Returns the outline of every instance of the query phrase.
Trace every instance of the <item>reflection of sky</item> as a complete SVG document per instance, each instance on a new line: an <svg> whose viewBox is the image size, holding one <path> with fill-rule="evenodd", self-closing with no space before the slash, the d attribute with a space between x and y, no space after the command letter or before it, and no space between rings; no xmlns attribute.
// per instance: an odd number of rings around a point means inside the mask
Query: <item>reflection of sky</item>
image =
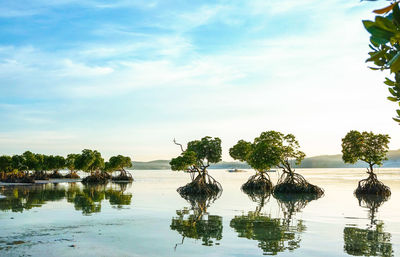
<svg viewBox="0 0 400 257"><path fill-rule="evenodd" d="M257 204L251 201L245 194L240 191L240 187L252 173L248 172L235 174L213 170L211 175L221 182L224 190L221 197L214 202L207 210L208 214L222 216L223 232L219 245L208 247L201 246L202 242L186 238L174 253L174 245L183 239L179 233L170 229L171 219L176 216L176 210L181 210L185 207L190 208L190 204L180 197L175 189L189 181L189 175L179 172L157 171L134 171L135 182L125 191L133 194L130 207L120 210L111 207L107 200L102 201L101 213L95 213L90 216L84 216L81 211L74 209L74 205L65 201L49 202L40 207L25 211L21 213L2 212L0 216L0 239L7 236L7 241L14 240L31 241L32 247L25 247L29 243L18 246L17 251L13 250L13 254L28 252L34 256L45 255L50 252L54 255L99 255L116 256L120 255L185 256L192 253L196 256L228 256L237 255L242 256L261 255L262 251L257 245L257 241L244 238L238 238L238 234L230 226L231 219L238 215L246 214L250 211L255 211ZM294 215L295 220L302 220L307 229L300 234L300 248L292 252L297 256L338 256L345 255L343 251L343 231L346 226L353 226L364 229L369 225L368 210L359 206L357 200L352 194L359 178L364 176L364 169L352 170L345 176L353 176L353 180L342 180L338 178L320 178L323 173L328 175L344 169L316 170L301 171L309 180L325 189L325 196L309 203L301 212ZM391 234L391 241L396 257L400 251L400 208L398 204L400 188L397 182L398 176L383 182L392 188L392 197L379 208L376 218L384 222L384 231ZM274 218L284 218L275 198L271 197L261 212ZM383 175L392 171L381 171ZM75 243L75 248L67 247ZM276 181L275 174L272 181Z"/></svg>
<svg viewBox="0 0 400 257"><path fill-rule="evenodd" d="M182 142L207 135L220 136L223 140L226 160L228 147L241 138L250 140L264 130L274 129L297 135L307 155L340 152L340 139L349 129L372 130L391 134L394 142L399 142L397 125L391 120L396 106L385 100L388 93L382 82L384 74L367 70L365 62L368 50L368 36L361 24L361 18L372 18L371 10L383 3L336 0L318 1L308 0L294 1L207 1L198 2L166 1L136 1L66 0L60 1L36 0L32 1L5 1L0 9L0 121L0 151L9 154L22 152L27 149L40 152L64 154L79 151L83 148L97 148L107 156L119 153L129 154L140 160L172 157L178 151L170 141L175 137ZM393 142L392 148L400 147Z"/></svg>

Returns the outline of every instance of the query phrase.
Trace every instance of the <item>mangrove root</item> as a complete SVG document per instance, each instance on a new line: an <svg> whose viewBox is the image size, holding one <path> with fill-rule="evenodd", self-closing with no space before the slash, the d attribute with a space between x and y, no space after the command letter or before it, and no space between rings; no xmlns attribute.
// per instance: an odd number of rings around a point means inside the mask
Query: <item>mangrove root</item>
<svg viewBox="0 0 400 257"><path fill-rule="evenodd" d="M294 173L284 172L281 177L280 177L276 186L274 187L273 192L275 194L281 194L285 193L294 194L314 194L319 197L320 197L324 194L324 190L321 188L315 185L311 184L301 175L297 173Z"/></svg>
<svg viewBox="0 0 400 257"><path fill-rule="evenodd" d="M272 191L273 185L268 175L269 174L258 173L254 175L250 177L246 183L242 185L241 189L247 194L249 195L254 194L259 194L263 195L264 193Z"/></svg>
<svg viewBox="0 0 400 257"><path fill-rule="evenodd" d="M107 173L103 172L99 172L90 175L82 179L82 183L85 184L104 184L108 183L108 182L111 178L111 176Z"/></svg>
<svg viewBox="0 0 400 257"><path fill-rule="evenodd" d="M55 179L60 179L65 177L57 171L54 171L52 174L48 175L48 178Z"/></svg>
<svg viewBox="0 0 400 257"><path fill-rule="evenodd" d="M111 177L112 181L132 181L134 180L131 174L132 173L126 172L119 172L121 173L117 176L113 176L112 179Z"/></svg>
<svg viewBox="0 0 400 257"><path fill-rule="evenodd" d="M35 182L33 178L27 174L20 172L11 172L5 173L7 172L1 172L0 175L0 180L1 182L10 183L33 183Z"/></svg>
<svg viewBox="0 0 400 257"><path fill-rule="evenodd" d="M65 178L72 179L78 179L81 177L75 172L71 172L67 174L63 177Z"/></svg>
<svg viewBox="0 0 400 257"><path fill-rule="evenodd" d="M207 174L203 175L198 175L193 181L189 183L184 186L178 188L177 190L180 195L185 198L185 196L202 196L200 195L208 196L212 197L213 195L215 197L219 195L222 190L222 188L221 184L214 179L214 178Z"/></svg>
<svg viewBox="0 0 400 257"><path fill-rule="evenodd" d="M49 179L49 175L44 172L34 172L32 176L34 180L47 180Z"/></svg>
<svg viewBox="0 0 400 257"><path fill-rule="evenodd" d="M378 180L376 174L372 172L369 172L369 177L360 181L359 180L358 186L354 193L355 193L356 196L364 194L374 195L378 195L386 197L388 197L392 194L390 188Z"/></svg>

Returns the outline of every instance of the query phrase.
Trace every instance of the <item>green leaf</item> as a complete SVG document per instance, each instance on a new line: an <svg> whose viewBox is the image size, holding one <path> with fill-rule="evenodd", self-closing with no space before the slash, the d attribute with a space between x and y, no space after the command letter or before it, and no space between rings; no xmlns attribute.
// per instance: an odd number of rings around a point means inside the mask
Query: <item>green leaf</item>
<svg viewBox="0 0 400 257"><path fill-rule="evenodd" d="M395 82L391 80L386 77L385 79L386 79L384 83L385 84L389 86L395 86Z"/></svg>
<svg viewBox="0 0 400 257"><path fill-rule="evenodd" d="M398 3L396 3L393 7L393 20L396 25L400 25L400 11Z"/></svg>
<svg viewBox="0 0 400 257"><path fill-rule="evenodd" d="M385 39L372 36L370 38L370 42L376 46L377 48L380 45L384 45L390 41L390 40Z"/></svg>
<svg viewBox="0 0 400 257"><path fill-rule="evenodd" d="M400 50L387 64L390 68L391 72L396 72L400 70Z"/></svg>
<svg viewBox="0 0 400 257"><path fill-rule="evenodd" d="M382 50L375 53L372 53L371 57L366 60L366 62L373 61L377 60L385 55L386 52Z"/></svg>
<svg viewBox="0 0 400 257"><path fill-rule="evenodd" d="M392 88L388 88L390 93L394 96L398 95L396 93Z"/></svg>
<svg viewBox="0 0 400 257"><path fill-rule="evenodd" d="M398 118L393 118L393 120L400 123L400 119Z"/></svg>
<svg viewBox="0 0 400 257"><path fill-rule="evenodd" d="M382 20L379 20L379 22L373 22L368 20L364 20L363 22L364 26L368 32L372 35L372 37L379 39L383 39L387 41L387 42L396 34L390 29L388 30Z"/></svg>
<svg viewBox="0 0 400 257"><path fill-rule="evenodd" d="M397 98L393 97L387 97L388 100L395 102L397 102Z"/></svg>
<svg viewBox="0 0 400 257"><path fill-rule="evenodd" d="M384 17L380 16L376 16L375 21L375 25L379 26L379 27L388 31L396 32L396 26L388 19Z"/></svg>
<svg viewBox="0 0 400 257"><path fill-rule="evenodd" d="M397 113L400 118L400 110L396 110Z"/></svg>

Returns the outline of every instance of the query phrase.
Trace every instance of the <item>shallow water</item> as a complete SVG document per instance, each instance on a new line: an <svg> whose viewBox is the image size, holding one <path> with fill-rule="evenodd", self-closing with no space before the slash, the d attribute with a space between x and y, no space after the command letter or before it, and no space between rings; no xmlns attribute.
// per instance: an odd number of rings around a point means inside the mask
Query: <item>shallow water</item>
<svg viewBox="0 0 400 257"><path fill-rule="evenodd" d="M386 202L371 201L359 203L352 193L359 179L367 177L363 169L298 169L309 181L324 188L326 194L318 200L303 199L299 201L276 199L272 196L252 198L241 192L240 186L255 172L231 173L221 170L209 171L223 186L223 194L217 199L186 201L176 192L176 188L190 181L189 174L167 171L134 171L135 182L129 185L109 184L105 186L85 187L78 183L66 183L29 186L0 187L0 194L7 197L0 200L0 256L19 256L23 255L42 256L206 256L258 256L263 255L298 256L400 256L400 169L380 169L377 176L392 189L392 197ZM277 174L271 174L275 183Z"/></svg>

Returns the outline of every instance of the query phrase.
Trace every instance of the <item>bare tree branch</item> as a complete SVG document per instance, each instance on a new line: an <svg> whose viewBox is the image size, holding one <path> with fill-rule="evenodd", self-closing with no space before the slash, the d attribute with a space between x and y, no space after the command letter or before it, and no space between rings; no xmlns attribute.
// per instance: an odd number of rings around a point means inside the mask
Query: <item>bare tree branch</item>
<svg viewBox="0 0 400 257"><path fill-rule="evenodd" d="M183 148L182 144L176 142L176 141L175 137L173 140L174 144L178 145L179 146L180 146L182 152L184 152L184 148Z"/></svg>

